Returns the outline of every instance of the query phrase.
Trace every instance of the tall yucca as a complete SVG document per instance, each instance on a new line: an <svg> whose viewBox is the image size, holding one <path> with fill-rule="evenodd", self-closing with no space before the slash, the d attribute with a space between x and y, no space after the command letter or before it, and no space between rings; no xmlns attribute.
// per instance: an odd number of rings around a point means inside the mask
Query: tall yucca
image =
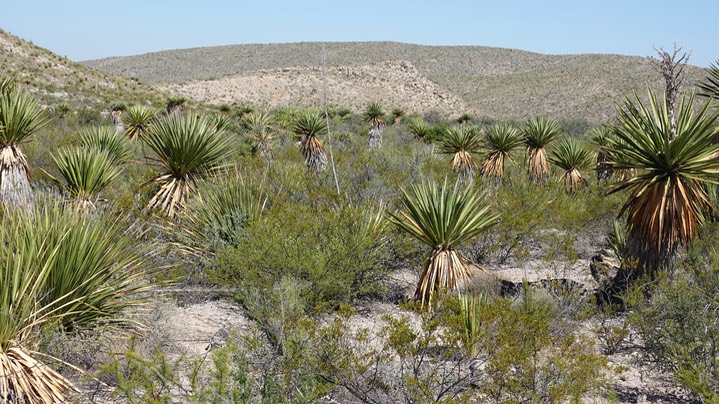
<svg viewBox="0 0 719 404"><path fill-rule="evenodd" d="M253 151L263 157L269 162L272 158L273 146L273 142L275 134L275 128L273 127L272 116L268 114L254 111L243 117L242 125L245 130L245 135L252 145Z"/></svg>
<svg viewBox="0 0 719 404"><path fill-rule="evenodd" d="M32 201L32 191L28 164L25 156L20 149L20 144L27 141L29 137L39 130L48 123L48 118L38 106L37 101L28 94L14 88L11 81L0 94L0 203L4 203L9 207L26 206Z"/></svg>
<svg viewBox="0 0 719 404"><path fill-rule="evenodd" d="M581 171L589 167L592 163L593 156L591 152L583 146L579 140L572 138L567 138L558 142L556 146L550 153L548 158L550 162L563 170L562 178L565 189L569 194L575 192L578 188L587 184L586 179L582 176Z"/></svg>
<svg viewBox="0 0 719 404"><path fill-rule="evenodd" d="M116 131L114 127L110 126L100 126L98 127L87 127L81 128L78 132L81 144L86 148L95 148L99 150L106 151L112 160L117 164L123 163L131 157L131 153L126 138L121 134Z"/></svg>
<svg viewBox="0 0 719 404"><path fill-rule="evenodd" d="M559 126L555 121L542 117L536 117L529 120L522 128L529 163L528 168L528 172L531 179L536 182L546 179L550 174L551 167L547 158L547 154L546 147L561 135L561 130Z"/></svg>
<svg viewBox="0 0 719 404"><path fill-rule="evenodd" d="M156 183L160 187L148 204L148 209L158 209L170 216L174 216L184 204L189 194L195 191L196 181L213 175L218 171L226 167L224 162L230 150L231 139L215 129L212 123L202 116L174 113L157 119L144 139L148 145L156 153L155 163L161 170L160 174L147 183Z"/></svg>
<svg viewBox="0 0 719 404"><path fill-rule="evenodd" d="M511 153L523 145L523 140L519 130L509 123L504 122L493 125L487 130L482 144L487 153L482 163L481 171L483 176L496 179L502 179L504 175L505 164L507 160L511 161Z"/></svg>
<svg viewBox="0 0 719 404"><path fill-rule="evenodd" d="M471 265L477 265L456 249L458 246L473 239L496 223L497 217L484 202L481 195L471 187L449 186L446 181L442 187L435 183L412 186L409 191L403 191L402 199L403 207L399 212L390 215L390 220L401 229L431 248L416 290L415 297L420 300L423 308L426 303L431 310L432 295L441 290L455 290L467 283L473 276Z"/></svg>
<svg viewBox="0 0 719 404"><path fill-rule="evenodd" d="M428 135L430 131L429 125L421 118L417 117L413 117L407 121L406 126L408 131L417 139L423 141Z"/></svg>
<svg viewBox="0 0 719 404"><path fill-rule="evenodd" d="M36 349L42 335L61 325L67 330L92 328L101 320L117 325L129 325L120 314L126 308L144 303L142 296L151 288L144 280L146 273L142 264L142 254L133 240L122 234L121 226L117 221L99 216L78 215L72 211L64 210L61 204L51 202L29 211L15 211L4 215L0 233L0 239L8 240L12 239L12 243L0 243L0 308L0 320L0 401L7 403L53 403L66 402L67 395L78 390L72 383L37 359Z"/></svg>
<svg viewBox="0 0 719 404"><path fill-rule="evenodd" d="M305 111L298 116L293 129L296 134L301 137L301 151L308 168L317 172L323 170L327 164L327 158L323 147L317 136L327 133L327 127L325 121L320 113L311 111Z"/></svg>
<svg viewBox="0 0 719 404"><path fill-rule="evenodd" d="M628 210L625 259L633 258L638 261L637 269L625 268L616 276L631 279L645 273L654 274L657 270L671 266L678 246L688 246L694 236L695 228L703 224L706 211L710 208L716 210L710 203L704 184L719 184L719 145L714 140L719 111L709 112L709 101L695 112L694 96L682 100L676 115L676 138L670 139L671 126L666 100L658 100L653 93L649 92L647 106L637 97L634 101L627 99L623 109L619 111L619 121L614 131L613 148L627 159L623 162L611 161L612 168L637 170L637 175L619 184L612 192L629 190L630 194L619 215Z"/></svg>
<svg viewBox="0 0 719 404"><path fill-rule="evenodd" d="M74 147L62 149L52 157L64 181L63 186L67 192L75 201L80 208L94 208L96 199L101 191L121 174L121 169L109 152L95 147Z"/></svg>
<svg viewBox="0 0 719 404"><path fill-rule="evenodd" d="M443 137L439 139L438 152L453 155L452 162L452 166L453 170L458 172L458 183L464 185L472 182L477 169L477 164L472 154L478 153L481 147L481 136L479 131L476 127L458 126L450 126L446 131Z"/></svg>
<svg viewBox="0 0 719 404"><path fill-rule="evenodd" d="M123 121L125 128L125 136L133 140L140 138L146 135L152 122L153 122L157 115L157 111L152 107L144 105L132 105L127 108L123 117Z"/></svg>
<svg viewBox="0 0 719 404"><path fill-rule="evenodd" d="M368 103L363 114L366 121L370 122L370 128L368 132L368 143L370 149L382 147L382 129L385 124L384 117L385 113L381 104L376 101L372 102Z"/></svg>

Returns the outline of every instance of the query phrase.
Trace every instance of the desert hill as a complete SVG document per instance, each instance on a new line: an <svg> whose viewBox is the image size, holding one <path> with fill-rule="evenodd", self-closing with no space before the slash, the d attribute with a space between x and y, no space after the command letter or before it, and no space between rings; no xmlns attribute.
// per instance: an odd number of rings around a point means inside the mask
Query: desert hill
<svg viewBox="0 0 719 404"><path fill-rule="evenodd" d="M107 72L162 85L174 92L213 103L247 102L272 107L293 103L312 106L321 100L324 87L321 80L326 81L328 102L355 109L371 100L380 100L390 108L399 106L411 111L424 112L432 110L446 114L469 113L476 116L498 119L523 119L529 116L544 115L563 120L582 120L594 123L603 122L614 116L617 103L636 92L644 94L647 87L662 89L661 79L651 58L600 54L565 55L546 55L510 49L475 46L426 46L387 42L354 42L350 43L303 43L225 46L172 50L127 57L119 57L83 62L87 66ZM701 68L686 66L685 89L689 89L704 75ZM326 66L323 80L322 66Z"/></svg>

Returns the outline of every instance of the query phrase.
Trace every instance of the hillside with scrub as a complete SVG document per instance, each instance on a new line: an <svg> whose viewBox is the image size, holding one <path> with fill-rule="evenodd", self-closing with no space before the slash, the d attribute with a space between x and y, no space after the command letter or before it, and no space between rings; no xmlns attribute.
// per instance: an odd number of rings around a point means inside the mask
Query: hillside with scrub
<svg viewBox="0 0 719 404"><path fill-rule="evenodd" d="M311 107L320 106L326 94L329 103L352 107L354 112L361 112L360 106L374 100L421 113L432 111L458 115L465 113L494 120L517 119L540 115L573 124L588 122L595 125L615 117L615 105L635 92L643 95L648 86L659 92L663 87L652 58L601 54L545 55L518 50L475 46L426 46L389 42L329 42L223 46L172 50L127 57L116 57L84 62L88 66L113 74L165 86L172 91L187 97L219 104L232 101L275 108L289 105ZM692 87L702 76L701 69L688 65L685 71L685 84Z"/></svg>
<svg viewBox="0 0 719 404"><path fill-rule="evenodd" d="M394 44L328 44L326 69L310 62L315 44L210 48L137 56L121 77L109 71L133 58L78 64L0 31L0 258L0 401L10 403L221 403L399 403L615 402L710 403L719 401L719 321L718 188L719 70L688 67L680 50L660 53L654 61L603 55L551 56L478 47L434 48ZM495 116L474 109L472 83L493 86L490 78L541 83L541 99L553 91L594 112L565 115L545 104L527 109L518 96ZM645 76L639 97L620 98L636 88L618 83L634 76L596 78L596 99L551 81L604 70L609 59ZM184 55L195 53L194 58L213 56L215 68L185 65ZM296 91L274 104L263 100L286 86ZM243 56L245 71L221 50ZM508 64L482 65L481 53ZM346 99L321 96L324 92L348 94ZM381 57L389 49L399 57L391 60ZM258 99L236 98L252 90Z"/></svg>

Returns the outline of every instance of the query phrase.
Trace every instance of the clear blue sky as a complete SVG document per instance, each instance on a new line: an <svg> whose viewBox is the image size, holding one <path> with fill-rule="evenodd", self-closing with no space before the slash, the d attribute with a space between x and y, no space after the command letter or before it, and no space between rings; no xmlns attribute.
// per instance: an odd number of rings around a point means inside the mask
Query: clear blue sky
<svg viewBox="0 0 719 404"><path fill-rule="evenodd" d="M5 0L0 7L0 28L75 61L138 54L161 50L231 44L300 42L307 41L391 41L430 45L476 45L511 48L550 54L607 53L655 57L653 46L671 50L675 43L691 53L690 64L705 67L719 58L719 28L715 26L719 11L719 0L682 0L526 1L510 0L442 1L376 0L354 1L286 1L155 0L87 1Z"/></svg>

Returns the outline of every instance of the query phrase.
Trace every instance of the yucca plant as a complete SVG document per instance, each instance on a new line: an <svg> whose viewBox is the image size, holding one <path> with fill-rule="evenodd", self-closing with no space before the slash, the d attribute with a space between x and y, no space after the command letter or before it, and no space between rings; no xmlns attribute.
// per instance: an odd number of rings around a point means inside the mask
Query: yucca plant
<svg viewBox="0 0 719 404"><path fill-rule="evenodd" d="M153 122L157 115L157 111L152 107L144 105L132 105L128 107L123 115L123 121L125 128L125 136L130 139L134 140L142 137L146 135L152 122Z"/></svg>
<svg viewBox="0 0 719 404"><path fill-rule="evenodd" d="M286 145L291 142L290 135L294 129L294 125L298 115L295 109L288 107L284 107L273 111L271 120L274 122L282 145Z"/></svg>
<svg viewBox="0 0 719 404"><path fill-rule="evenodd" d="M14 79L5 77L1 78L0 79L0 94L9 92L14 91L17 89Z"/></svg>
<svg viewBox="0 0 719 404"><path fill-rule="evenodd" d="M382 105L378 102L374 101L369 103L368 103L363 114L366 121L370 122L370 128L368 132L368 141L370 149L382 147L382 129L385 124L384 118L385 114Z"/></svg>
<svg viewBox="0 0 719 404"><path fill-rule="evenodd" d="M4 203L7 207L28 206L32 199L32 192L29 169L26 158L20 148L20 144L27 141L30 137L48 123L48 118L38 106L36 100L25 92L15 89L13 84L5 84L6 89L0 92L0 203Z"/></svg>
<svg viewBox="0 0 719 404"><path fill-rule="evenodd" d="M582 176L581 171L591 166L593 158L592 154L589 150L585 148L579 140L572 138L567 138L558 142L556 146L550 153L548 158L551 163L563 170L562 179L566 193L573 193L580 187L587 184L587 180Z"/></svg>
<svg viewBox="0 0 719 404"><path fill-rule="evenodd" d="M480 316L482 308L487 304L488 298L486 294L481 292L463 293L459 295L460 311L464 323L465 339L468 348L472 357L476 357L479 352L479 338L482 334L481 325L481 318Z"/></svg>
<svg viewBox="0 0 719 404"><path fill-rule="evenodd" d="M212 254L218 244L223 244L235 246L240 242L241 229L258 220L266 205L267 198L263 191L257 188L253 183L242 178L238 172L228 177L220 177L211 183L202 184L201 192L202 198L193 198L184 215L184 233L187 237L187 241L183 243L184 250L194 255Z"/></svg>
<svg viewBox="0 0 719 404"><path fill-rule="evenodd" d="M481 136L479 130L475 127L450 126L446 131L443 137L439 139L438 152L452 155L452 167L454 171L458 172L458 184L464 185L469 184L473 181L477 168L477 164L473 156L480 151L481 145Z"/></svg>
<svg viewBox="0 0 719 404"><path fill-rule="evenodd" d="M470 241L495 224L498 216L490 210L480 194L471 187L449 186L446 180L442 186L433 183L417 185L402 193L403 208L397 213L390 214L390 220L402 230L431 248L414 296L421 302L423 308L426 304L431 310L432 296L437 292L443 290L455 290L466 284L473 276L473 267L480 268L457 249L461 244Z"/></svg>
<svg viewBox="0 0 719 404"><path fill-rule="evenodd" d="M110 126L100 126L98 127L87 127L81 128L78 132L79 139L83 147L88 148L95 148L99 150L106 151L114 163L118 164L126 162L130 158L132 153L128 147L127 141L125 137Z"/></svg>
<svg viewBox="0 0 719 404"><path fill-rule="evenodd" d="M698 84L700 91L701 96L710 98L715 100L719 99L719 60L710 65L710 66L706 71L706 77Z"/></svg>
<svg viewBox="0 0 719 404"><path fill-rule="evenodd" d="M327 133L327 128L326 123L323 117L320 113L312 111L305 111L298 116L293 129L296 135L301 136L301 151L308 168L316 172L322 171L327 166L327 158L323 147L317 136Z"/></svg>
<svg viewBox="0 0 719 404"><path fill-rule="evenodd" d="M406 125L407 129L415 138L419 140L424 141L430 131L429 125L421 118L417 117L413 117L407 121Z"/></svg>
<svg viewBox="0 0 719 404"><path fill-rule="evenodd" d="M42 335L62 325L66 330L92 328L100 321L117 325L129 325L130 321L118 315L126 308L144 303L140 296L152 287L144 281L146 273L141 265L142 257L134 241L121 234L121 227L117 221L94 216L78 215L71 211L64 210L61 204L51 202L31 211L19 210L4 214L0 237L4 240L13 239L13 243L0 243L0 312L4 314L0 318L0 401L8 403L53 403L66 402L67 395L78 390L72 383L37 359L39 354L35 351Z"/></svg>
<svg viewBox="0 0 719 404"><path fill-rule="evenodd" d="M210 121L211 121L214 128L217 132L228 132L232 130L233 126L232 118L228 114L216 113L211 115Z"/></svg>
<svg viewBox="0 0 719 404"><path fill-rule="evenodd" d="M613 175L608 163L609 157L610 138L612 134L610 127L603 125L593 129L588 136L590 141L597 149L595 170L596 170L597 181L607 180Z"/></svg>
<svg viewBox="0 0 719 404"><path fill-rule="evenodd" d="M625 283L646 273L653 275L659 270L670 267L679 246L688 246L692 240L696 227L703 224L704 216L708 209L717 210L709 201L705 184L719 184L719 145L714 140L719 111L710 112L709 101L695 112L694 97L682 99L676 117L676 138L670 139L671 126L666 100L659 100L650 90L646 106L637 96L634 102L627 98L623 109L619 111L619 121L614 131L613 149L627 158L625 162L610 161L612 168L637 170L637 175L621 183L610 192L629 191L629 196L620 213L628 212L626 245L623 258L637 260L636 268L623 267L617 277Z"/></svg>
<svg viewBox="0 0 719 404"><path fill-rule="evenodd" d="M245 135L252 145L253 152L258 154L264 158L268 162L272 160L273 142L275 134L275 128L273 127L272 116L268 114L254 111L243 117L242 125L245 130Z"/></svg>
<svg viewBox="0 0 719 404"><path fill-rule="evenodd" d="M158 184L159 188L148 204L148 209L157 209L172 217L185 204L187 197L195 191L197 181L210 176L227 167L225 160L230 151L231 139L222 133L218 133L212 123L202 116L174 113L157 119L144 139L157 156L152 161L161 169L161 173L146 183Z"/></svg>
<svg viewBox="0 0 719 404"><path fill-rule="evenodd" d="M481 172L484 177L500 180L504 177L505 164L507 160L511 161L511 153L523 145L523 139L518 129L517 129L509 123L504 122L495 124L488 128L482 143L483 148L487 151L482 164Z"/></svg>
<svg viewBox="0 0 719 404"><path fill-rule="evenodd" d="M544 180L550 175L551 167L547 158L547 146L561 135L561 130L559 126L555 121L542 117L536 117L529 120L521 129L523 134L528 158L528 173L531 179L535 182L539 182Z"/></svg>
<svg viewBox="0 0 719 404"><path fill-rule="evenodd" d="M52 157L63 179L63 187L69 195L73 197L78 207L82 209L87 208L94 209L98 194L110 183L121 175L121 169L107 151L92 147L72 147L62 149Z"/></svg>

